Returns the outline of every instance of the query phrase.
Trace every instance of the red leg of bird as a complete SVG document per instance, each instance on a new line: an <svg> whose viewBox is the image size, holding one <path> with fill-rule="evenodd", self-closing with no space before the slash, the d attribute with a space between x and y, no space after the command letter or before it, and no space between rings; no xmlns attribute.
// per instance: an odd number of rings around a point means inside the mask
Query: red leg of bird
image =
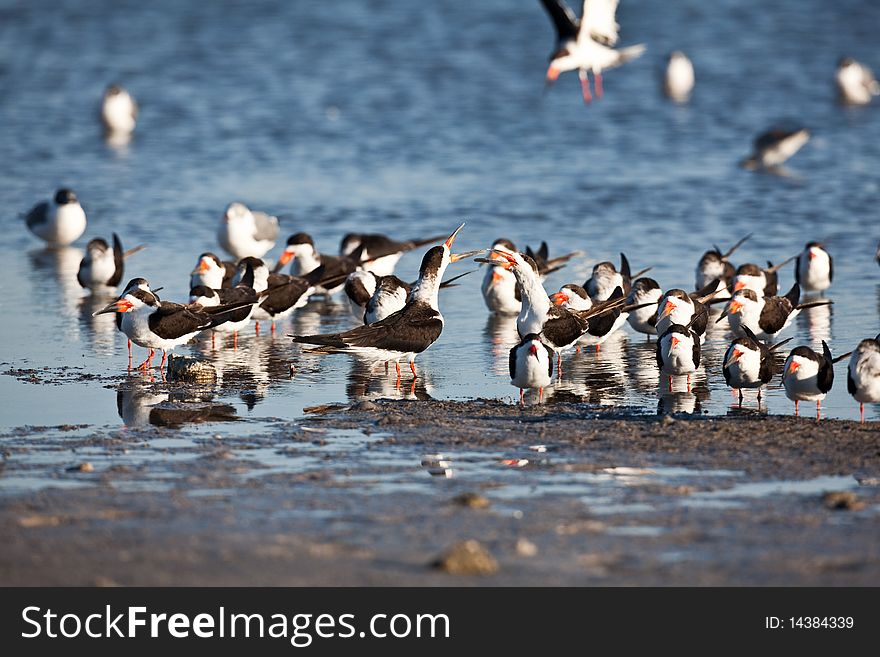
<svg viewBox="0 0 880 657"><path fill-rule="evenodd" d="M236 349L237 349L237 331L234 331L233 334L233 348Z"/></svg>
<svg viewBox="0 0 880 657"><path fill-rule="evenodd" d="M864 403L860 403L860 422L863 423L865 422L864 405Z"/></svg>
<svg viewBox="0 0 880 657"><path fill-rule="evenodd" d="M602 73L600 72L594 72L594 85L595 93L597 98L602 98L603 94Z"/></svg>
<svg viewBox="0 0 880 657"><path fill-rule="evenodd" d="M255 321L255 335L259 336L260 332L260 330L259 321Z"/></svg>
<svg viewBox="0 0 880 657"><path fill-rule="evenodd" d="M147 357L145 361L139 365L137 369L146 371L150 365L153 354L153 349L150 349Z"/></svg>
<svg viewBox="0 0 880 657"><path fill-rule="evenodd" d="M670 376L668 378L668 391L671 392L673 391L673 378L674 377Z"/></svg>
<svg viewBox="0 0 880 657"><path fill-rule="evenodd" d="M817 420L821 420L821 401L817 399Z"/></svg>
<svg viewBox="0 0 880 657"><path fill-rule="evenodd" d="M687 376L687 392L690 393L691 391L691 376L689 373Z"/></svg>
<svg viewBox="0 0 880 657"><path fill-rule="evenodd" d="M580 71L579 75L582 91L583 99L585 104L589 104L592 100L592 96L590 90L590 85L588 75L586 71Z"/></svg>
<svg viewBox="0 0 880 657"><path fill-rule="evenodd" d="M164 367L165 364L167 359L167 351L163 349L162 361L161 359L160 365L160 369Z"/></svg>
<svg viewBox="0 0 880 657"><path fill-rule="evenodd" d="M595 350L597 354L600 353L600 349L601 345L599 344L596 345L596 350Z"/></svg>
<svg viewBox="0 0 880 657"><path fill-rule="evenodd" d="M560 353L558 354L557 355L557 379L560 379L562 374L562 370L561 353Z"/></svg>
<svg viewBox="0 0 880 657"><path fill-rule="evenodd" d="M398 362L395 363L396 369L396 387L398 388L400 387L401 377L401 371L400 366Z"/></svg>
<svg viewBox="0 0 880 657"><path fill-rule="evenodd" d="M387 376L389 369L388 360L387 362L386 360L385 365L385 373Z"/></svg>
<svg viewBox="0 0 880 657"><path fill-rule="evenodd" d="M127 343L129 365L130 368L132 361L132 343L130 339L129 340L128 338Z"/></svg>
<svg viewBox="0 0 880 657"><path fill-rule="evenodd" d="M416 369L414 363L414 361L410 361L410 368L413 375L413 380L417 379L417 374Z"/></svg>
<svg viewBox="0 0 880 657"><path fill-rule="evenodd" d="M544 388L542 387L540 388L539 389L539 394L538 399L539 397L539 402L543 402Z"/></svg>
<svg viewBox="0 0 880 657"><path fill-rule="evenodd" d="M525 394L524 389L520 388L520 405L523 406L525 405Z"/></svg>
<svg viewBox="0 0 880 657"><path fill-rule="evenodd" d="M273 320L271 324L271 332L272 336L274 336L276 332L276 330L275 321Z"/></svg>
<svg viewBox="0 0 880 657"><path fill-rule="evenodd" d="M213 351L216 347L216 335L214 331L213 330L211 335L212 343L212 349Z"/></svg>
<svg viewBox="0 0 880 657"><path fill-rule="evenodd" d="M795 400L795 415L798 416L799 414L799 405L798 400Z"/></svg>
<svg viewBox="0 0 880 657"><path fill-rule="evenodd" d="M576 348L576 353L579 354L581 353L581 347L579 344Z"/></svg>
<svg viewBox="0 0 880 657"><path fill-rule="evenodd" d="M739 408L743 407L742 406L743 398L743 393L741 389L739 391Z"/></svg>

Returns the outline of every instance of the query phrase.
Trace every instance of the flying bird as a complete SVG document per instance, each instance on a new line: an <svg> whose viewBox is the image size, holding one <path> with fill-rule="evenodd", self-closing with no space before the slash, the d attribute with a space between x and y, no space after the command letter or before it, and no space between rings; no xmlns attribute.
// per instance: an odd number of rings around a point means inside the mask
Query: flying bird
<svg viewBox="0 0 880 657"><path fill-rule="evenodd" d="M595 94L598 99L603 96L602 77L603 70L613 68L640 56L646 48L641 44L617 50L612 47L618 42L619 25L615 18L618 0L585 0L580 20L562 0L542 0L542 4L553 22L557 35L556 48L550 58L550 64L546 74L546 85L552 84L562 72L577 70L581 84L584 103L592 102L589 78L589 73L593 74Z"/></svg>

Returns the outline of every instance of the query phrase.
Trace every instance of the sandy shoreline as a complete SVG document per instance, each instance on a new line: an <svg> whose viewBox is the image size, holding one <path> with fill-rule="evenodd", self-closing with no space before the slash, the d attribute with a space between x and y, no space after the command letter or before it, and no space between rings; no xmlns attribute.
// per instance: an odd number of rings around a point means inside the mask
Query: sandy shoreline
<svg viewBox="0 0 880 657"><path fill-rule="evenodd" d="M279 421L273 433L213 440L202 436L187 446L165 449L167 457L146 468L106 467L63 475L92 485L5 496L0 509L0 533L5 538L0 563L2 585L229 585L466 584L509 585L720 585L725 584L880 585L880 428L875 424L749 415L731 417L643 416L562 403L521 409L492 400L468 402L372 402L326 407L298 423ZM463 539L477 539L498 562L497 573L483 576L451 575L428 566L449 546ZM180 433L175 429L149 428L124 436L84 436L64 442L66 447L130 450ZM420 463L420 457L448 454L452 478L432 477ZM285 467L255 465L249 454L268 447ZM472 492L488 505L474 509L455 500ZM137 488L147 475L167 478L168 486ZM823 495L833 490L844 492L839 509ZM11 470L17 454L7 453L7 471Z"/></svg>

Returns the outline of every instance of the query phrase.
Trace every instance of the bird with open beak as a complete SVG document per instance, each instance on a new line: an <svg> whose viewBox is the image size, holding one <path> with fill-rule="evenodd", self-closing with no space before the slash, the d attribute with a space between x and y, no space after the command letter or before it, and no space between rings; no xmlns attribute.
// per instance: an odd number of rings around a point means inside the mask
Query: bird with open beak
<svg viewBox="0 0 880 657"><path fill-rule="evenodd" d="M395 362L398 386L400 382L400 361L408 362L415 382L417 375L414 362L417 355L429 348L441 335L445 323L438 306L439 289L443 275L449 264L484 252L480 250L457 254L452 253L451 248L457 236L465 224L461 224L446 240L442 246L436 246L428 250L423 257L418 278L403 308L380 321L341 333L299 336L291 336L295 342L318 346L307 352L320 354L337 353L354 354L373 362Z"/></svg>

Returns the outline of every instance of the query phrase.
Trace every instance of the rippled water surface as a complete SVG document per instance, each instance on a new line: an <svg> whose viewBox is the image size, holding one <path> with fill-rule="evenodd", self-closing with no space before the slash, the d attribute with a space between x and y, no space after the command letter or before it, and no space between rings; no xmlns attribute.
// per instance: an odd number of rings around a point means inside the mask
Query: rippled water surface
<svg viewBox="0 0 880 657"><path fill-rule="evenodd" d="M835 258L834 308L805 312L785 334L817 348L824 338L838 354L880 331L880 271L875 260L880 188L880 118L877 107L845 109L835 104L831 79L837 59L845 53L880 68L880 4L857 2L624 2L619 13L623 44L646 42L646 56L605 76L605 98L584 108L575 76L567 75L542 96L543 73L553 41L551 24L536 1L428 2L339 0L331 3L0 2L0 193L4 234L1 241L2 367L96 374L95 381L58 373L59 385L39 385L9 376L0 377L3 427L76 423L105 425L149 423L151 406L168 398L135 376L125 381L126 343L109 316L91 317L108 300L91 298L76 285L75 273L87 239L118 232L127 246L148 245L128 262L126 277L144 276L169 299L183 300L197 253L217 249L215 230L224 207L234 199L281 216L284 234L307 230L323 251L334 252L343 233L353 230L383 232L404 238L450 231L465 219L460 249L487 247L499 235L533 246L546 239L553 253L581 249L587 255L551 277L548 289L583 280L594 263L625 251L636 270L647 265L663 287L692 287L695 261L714 242L724 247L750 231L756 234L737 254L739 261L781 261L812 239L824 240ZM271 335L246 335L237 348L212 352L208 340L180 350L215 359L223 377L215 397L243 418L296 418L306 406L369 397L515 397L506 374L512 321L489 317L479 294L480 271L440 296L446 327L440 340L418 360L423 377L411 391L406 376L401 391L381 371L371 378L346 356L302 357L285 334L344 329L354 322L343 305L315 301ZM653 413L660 409L727 414L735 403L720 373L720 358L731 336L722 327L710 334L692 393L682 383L660 395L652 345L627 329L601 349L575 355L549 397L618 405ZM25 229L19 215L62 183L75 188L89 216L87 234L68 250L46 251ZM789 164L787 176L760 175L737 168L755 134L782 118L806 124L815 137ZM98 98L111 80L126 84L142 105L136 136L128 145L105 144L96 117ZM674 106L659 94L658 75L665 52L684 49L694 60L698 84L691 103ZM844 365L838 365L836 386L823 406L825 417L857 418L857 406L846 393ZM764 408L773 413L792 412L776 380ZM414 278L421 254L409 254L399 264L398 275ZM790 265L780 276L783 289L794 280Z"/></svg>

